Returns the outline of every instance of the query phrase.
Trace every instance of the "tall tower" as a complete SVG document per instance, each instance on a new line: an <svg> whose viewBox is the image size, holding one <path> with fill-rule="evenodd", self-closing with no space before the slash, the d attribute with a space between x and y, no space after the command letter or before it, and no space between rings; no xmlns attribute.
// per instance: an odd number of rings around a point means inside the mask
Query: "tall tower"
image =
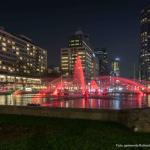
<svg viewBox="0 0 150 150"><path fill-rule="evenodd" d="M103 49L96 49L95 52L96 57L97 55L99 66L99 75L102 76L106 75L110 75L110 69L109 64L110 66L109 61L109 59L107 49L105 48L101 48Z"/></svg>
<svg viewBox="0 0 150 150"><path fill-rule="evenodd" d="M140 73L140 79L150 81L150 5L146 7L141 11L140 18L140 58L139 62L141 63L139 63Z"/></svg>
<svg viewBox="0 0 150 150"><path fill-rule="evenodd" d="M118 58L114 58L116 59L112 62L112 70L111 75L114 76L118 76L116 77L120 76L120 58L116 57Z"/></svg>
<svg viewBox="0 0 150 150"><path fill-rule="evenodd" d="M96 66L94 61L92 60L95 60L94 56L94 52L92 48L89 45L89 39L88 35L84 34L83 32L79 30L80 31L75 32L75 34L70 37L68 41L68 47L66 48L62 48L61 51L61 70L63 75L73 75L74 70L74 66L77 56L81 56L80 57L82 63L84 74L84 75L86 79L87 80L91 79L94 74L95 69L93 68Z"/></svg>

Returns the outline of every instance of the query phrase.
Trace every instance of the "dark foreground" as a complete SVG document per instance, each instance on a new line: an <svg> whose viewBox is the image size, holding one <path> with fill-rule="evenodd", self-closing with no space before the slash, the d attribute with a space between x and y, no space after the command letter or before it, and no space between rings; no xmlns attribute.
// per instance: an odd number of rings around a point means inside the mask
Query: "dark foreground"
<svg viewBox="0 0 150 150"><path fill-rule="evenodd" d="M21 116L13 115L0 115L0 150L58 150L94 150L101 149L105 150L118 149L115 144L150 144L150 133L134 133L129 129L119 124L110 122L105 122L86 120L59 119L54 118L38 117ZM127 149L135 149L133 148L124 148ZM144 148L149 150L150 148Z"/></svg>

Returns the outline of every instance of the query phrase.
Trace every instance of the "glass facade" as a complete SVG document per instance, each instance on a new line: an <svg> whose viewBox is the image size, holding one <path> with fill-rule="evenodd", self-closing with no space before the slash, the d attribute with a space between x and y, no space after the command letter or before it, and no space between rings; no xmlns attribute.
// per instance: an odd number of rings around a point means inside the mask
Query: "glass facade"
<svg viewBox="0 0 150 150"><path fill-rule="evenodd" d="M141 11L140 20L140 43L141 47L140 52L140 78L141 80L145 80L150 81L150 5L148 6Z"/></svg>
<svg viewBox="0 0 150 150"><path fill-rule="evenodd" d="M116 77L120 76L120 59L119 58L115 58L115 59L112 63L112 70L111 75L114 76L118 76Z"/></svg>
<svg viewBox="0 0 150 150"><path fill-rule="evenodd" d="M109 63L110 58L108 57L108 53L106 49L104 48L100 49L96 49L95 52L96 56L97 56L99 64L99 75L101 76L110 75L110 66L109 68L110 64L110 61Z"/></svg>

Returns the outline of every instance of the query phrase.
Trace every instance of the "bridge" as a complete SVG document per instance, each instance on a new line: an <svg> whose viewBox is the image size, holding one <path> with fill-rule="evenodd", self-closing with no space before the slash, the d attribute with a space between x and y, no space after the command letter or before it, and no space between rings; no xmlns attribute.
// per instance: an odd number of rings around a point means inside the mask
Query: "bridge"
<svg viewBox="0 0 150 150"><path fill-rule="evenodd" d="M129 79L121 77L105 76L99 76L101 77L96 77L96 78L88 82L83 81L85 82L84 86L82 81L81 83L80 80L75 80L71 78L68 77L66 78L61 77L54 80L48 83L47 88L47 93L48 91L56 95L60 92L64 93L68 92L69 93L80 93L84 94L86 91L90 94L94 94L101 95L108 93L127 93L144 94L148 94L150 93L150 89L148 86L150 83L145 81L136 81Z"/></svg>

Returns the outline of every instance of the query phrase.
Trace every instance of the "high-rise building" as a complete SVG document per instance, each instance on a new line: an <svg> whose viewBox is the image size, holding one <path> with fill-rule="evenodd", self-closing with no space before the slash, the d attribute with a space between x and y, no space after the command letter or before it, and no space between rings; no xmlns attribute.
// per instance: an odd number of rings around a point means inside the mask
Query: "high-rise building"
<svg viewBox="0 0 150 150"><path fill-rule="evenodd" d="M146 7L141 11L140 20L140 46L141 44L140 49L140 61L139 59L140 65L139 63L140 69L139 67L140 71L140 79L145 80L146 80L150 81L150 5Z"/></svg>
<svg viewBox="0 0 150 150"><path fill-rule="evenodd" d="M92 78L93 76L97 74L96 72L98 68L96 64L96 58L94 54L94 51L90 48L89 43L89 39L88 35L86 35L81 31L77 31L74 35L70 37L68 43L68 47L66 48L62 48L61 51L61 70L63 75L73 75L75 61L78 55L81 59L84 72L84 74L87 80Z"/></svg>
<svg viewBox="0 0 150 150"><path fill-rule="evenodd" d="M108 53L106 49L104 48L100 49L96 49L95 51L95 54L98 59L99 65L99 75L101 76L110 75L110 65Z"/></svg>
<svg viewBox="0 0 150 150"><path fill-rule="evenodd" d="M4 83L6 84L1 84L2 88L4 85L9 88L21 89L25 87L25 85L32 87L35 87L35 85L41 86L41 78L45 73L47 69L47 51L34 44L30 39L22 35L18 36L14 34L9 33L4 30L4 28L0 27L0 83Z"/></svg>
<svg viewBox="0 0 150 150"><path fill-rule="evenodd" d="M33 43L32 40L22 35L18 36L15 35L7 32L3 29L1 27L0 32L0 74L4 74L18 76L22 76L27 77L25 76L32 77L41 77L45 72L47 68L47 52L46 50L41 48Z"/></svg>
<svg viewBox="0 0 150 150"><path fill-rule="evenodd" d="M116 59L112 62L112 70L111 75L114 76L118 76L116 77L120 76L120 58L116 57L118 58L114 58Z"/></svg>

